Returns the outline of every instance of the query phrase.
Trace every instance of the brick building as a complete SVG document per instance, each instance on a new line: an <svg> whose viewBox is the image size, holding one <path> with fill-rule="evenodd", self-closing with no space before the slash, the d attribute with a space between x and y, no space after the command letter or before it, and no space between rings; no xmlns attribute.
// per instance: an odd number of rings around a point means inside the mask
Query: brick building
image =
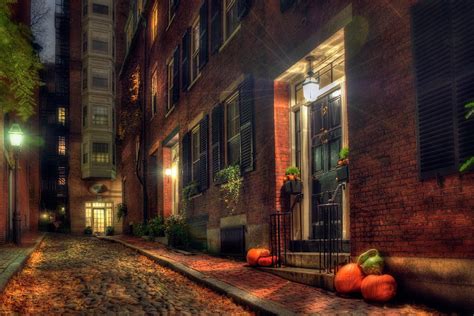
<svg viewBox="0 0 474 316"><path fill-rule="evenodd" d="M16 200L21 232L36 231L38 227L40 190L40 169L38 151L39 148L34 141L38 135L38 117L34 115L25 122L20 120L14 113L4 114L3 111L0 115L0 243L9 242L13 240L14 214L14 189L17 193ZM25 136L21 149L18 154L17 180L15 184L14 173L15 163L14 158L13 149L10 145L8 131L13 123L19 123ZM11 19L15 22L26 25L30 25L30 9L31 5L30 1L19 1L11 5L12 13Z"/></svg>
<svg viewBox="0 0 474 316"><path fill-rule="evenodd" d="M126 30L127 54L120 76L121 104L126 119L139 117L123 129L121 157L125 200L129 206L129 214L124 223L135 222L158 215L168 216L182 211L184 191L194 192L185 213L193 234L194 245L204 247L213 253L226 252L230 239L248 247L270 245L270 214L288 211L288 199L282 192L285 169L293 164L301 169L303 196L293 216L292 251L313 253L328 237L322 228L337 222L335 233L343 242L340 250L354 256L369 248L377 248L386 256L389 270L397 276L403 291L453 304L472 304L474 241L472 226L474 179L472 172L461 174L457 171L463 161L474 154L474 122L465 120L464 105L474 99L472 30L463 27L474 8L470 1L319 1L171 0L132 2ZM230 210L223 201L216 173L233 163L241 166L243 188L237 208ZM318 205L327 203L340 182L346 184L336 200L340 210L333 221L328 223L320 217ZM340 149L350 147L350 177L345 181L338 165ZM316 101L304 90L305 80L312 75L319 83Z"/></svg>

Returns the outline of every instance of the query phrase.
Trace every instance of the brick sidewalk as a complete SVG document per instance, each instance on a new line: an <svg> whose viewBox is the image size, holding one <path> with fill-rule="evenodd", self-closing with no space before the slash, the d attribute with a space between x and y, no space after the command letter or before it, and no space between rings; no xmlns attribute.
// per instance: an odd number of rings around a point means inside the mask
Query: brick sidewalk
<svg viewBox="0 0 474 316"><path fill-rule="evenodd" d="M390 314L396 315L405 314L416 315L438 314L438 312L423 306L408 304L398 304L372 305L365 302L361 299L353 298L342 298L333 293L316 288L289 281L280 277L245 266L244 262L215 257L206 254L188 255L170 250L158 243L145 241L143 239L129 236L116 236L110 239L124 242L153 255L169 258L203 274L245 291L261 299L280 304L288 310L300 314L322 313L327 314L344 313L381 314L385 315Z"/></svg>
<svg viewBox="0 0 474 316"><path fill-rule="evenodd" d="M34 251L41 241L44 235L45 234L39 233L27 233L22 236L22 246L17 246L13 244L8 244L0 245L0 294L6 286L13 275L19 271L30 255Z"/></svg>

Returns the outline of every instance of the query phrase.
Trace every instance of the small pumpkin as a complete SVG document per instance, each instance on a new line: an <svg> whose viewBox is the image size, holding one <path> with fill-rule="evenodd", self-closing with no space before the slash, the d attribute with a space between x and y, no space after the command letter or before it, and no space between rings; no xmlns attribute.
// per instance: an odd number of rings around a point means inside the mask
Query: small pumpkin
<svg viewBox="0 0 474 316"><path fill-rule="evenodd" d="M252 248L248 250L246 258L247 262L250 266L257 266L258 264L258 259L261 257L265 257L270 255L270 251L268 249L262 248Z"/></svg>
<svg viewBox="0 0 474 316"><path fill-rule="evenodd" d="M364 273L368 275L373 274L381 275L383 272L384 265L384 261L377 250L375 249L370 249L359 256L357 262L361 267Z"/></svg>
<svg viewBox="0 0 474 316"><path fill-rule="evenodd" d="M360 292L361 287L361 283L364 278L363 272L357 263L350 263L341 267L336 274L334 281L334 284L337 292L343 294L347 294Z"/></svg>
<svg viewBox="0 0 474 316"><path fill-rule="evenodd" d="M382 275L369 275L362 280L361 287L361 291L363 296L365 300L369 301L380 302L386 302L390 300L395 297L397 289L397 284L394 278L391 275L386 274Z"/></svg>
<svg viewBox="0 0 474 316"><path fill-rule="evenodd" d="M273 263L276 263L278 259L277 256L263 256L265 257L260 257L258 260L258 265L264 267L268 267L273 265Z"/></svg>

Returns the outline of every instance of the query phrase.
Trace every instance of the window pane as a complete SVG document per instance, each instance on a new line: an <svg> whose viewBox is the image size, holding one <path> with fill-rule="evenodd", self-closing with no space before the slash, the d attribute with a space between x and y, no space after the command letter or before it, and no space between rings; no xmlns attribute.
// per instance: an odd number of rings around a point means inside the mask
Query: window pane
<svg viewBox="0 0 474 316"><path fill-rule="evenodd" d="M109 10L108 6L100 4L93 3L93 13L98 14L107 15L109 14Z"/></svg>
<svg viewBox="0 0 474 316"><path fill-rule="evenodd" d="M108 53L108 42L103 40L95 39L93 39L92 42L92 47L93 51L104 53Z"/></svg>
<svg viewBox="0 0 474 316"><path fill-rule="evenodd" d="M108 79L107 77L103 75L93 74L92 81L92 86L95 88L103 89L107 89L108 87Z"/></svg>
<svg viewBox="0 0 474 316"><path fill-rule="evenodd" d="M319 80L320 84L320 88L322 88L328 85L332 82L331 77L331 64L327 66L326 66L321 69L319 73L320 75Z"/></svg>
<svg viewBox="0 0 474 316"><path fill-rule="evenodd" d="M230 37L236 29L239 24L238 14L238 10L237 1L233 0L227 0L226 3L227 3L226 8L226 33L225 35L226 39Z"/></svg>
<svg viewBox="0 0 474 316"><path fill-rule="evenodd" d="M199 136L200 138L199 127L192 132L192 140L191 138L192 146L192 180L197 180L198 178L199 167L200 149L200 141Z"/></svg>
<svg viewBox="0 0 474 316"><path fill-rule="evenodd" d="M66 153L66 144L65 137L63 136L59 136L58 139L58 155L65 155Z"/></svg>
<svg viewBox="0 0 474 316"><path fill-rule="evenodd" d="M110 159L109 158L109 144L105 143L93 143L92 156L92 161L98 163L109 163Z"/></svg>
<svg viewBox="0 0 474 316"><path fill-rule="evenodd" d="M85 227L92 227L92 210L90 208L86 208L85 217ZM87 206L91 206L90 205L90 203L86 203L86 207Z"/></svg>
<svg viewBox="0 0 474 316"><path fill-rule="evenodd" d="M59 107L57 110L57 120L59 124L64 125L65 125L66 121L66 109L63 107Z"/></svg>
<svg viewBox="0 0 474 316"><path fill-rule="evenodd" d="M95 125L108 125L108 110L106 107L100 106L96 106L94 107L93 108L92 119L92 123Z"/></svg>

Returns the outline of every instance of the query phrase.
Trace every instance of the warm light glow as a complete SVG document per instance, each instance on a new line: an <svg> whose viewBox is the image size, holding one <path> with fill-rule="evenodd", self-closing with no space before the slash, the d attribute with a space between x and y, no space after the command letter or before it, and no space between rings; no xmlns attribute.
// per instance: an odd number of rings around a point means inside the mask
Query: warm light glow
<svg viewBox="0 0 474 316"><path fill-rule="evenodd" d="M303 93L306 100L306 101L311 102L315 101L318 97L319 93L319 84L317 80L312 76L308 76L303 83Z"/></svg>
<svg viewBox="0 0 474 316"><path fill-rule="evenodd" d="M40 216L44 219L48 219L49 215L48 217L48 213L44 213Z"/></svg>
<svg viewBox="0 0 474 316"><path fill-rule="evenodd" d="M165 171L165 175L168 176L172 176L172 169L170 168L166 168Z"/></svg>
<svg viewBox="0 0 474 316"><path fill-rule="evenodd" d="M13 147L20 147L23 140L23 137L24 135L19 125L15 123L14 125L13 123L8 133L10 138L10 142Z"/></svg>

